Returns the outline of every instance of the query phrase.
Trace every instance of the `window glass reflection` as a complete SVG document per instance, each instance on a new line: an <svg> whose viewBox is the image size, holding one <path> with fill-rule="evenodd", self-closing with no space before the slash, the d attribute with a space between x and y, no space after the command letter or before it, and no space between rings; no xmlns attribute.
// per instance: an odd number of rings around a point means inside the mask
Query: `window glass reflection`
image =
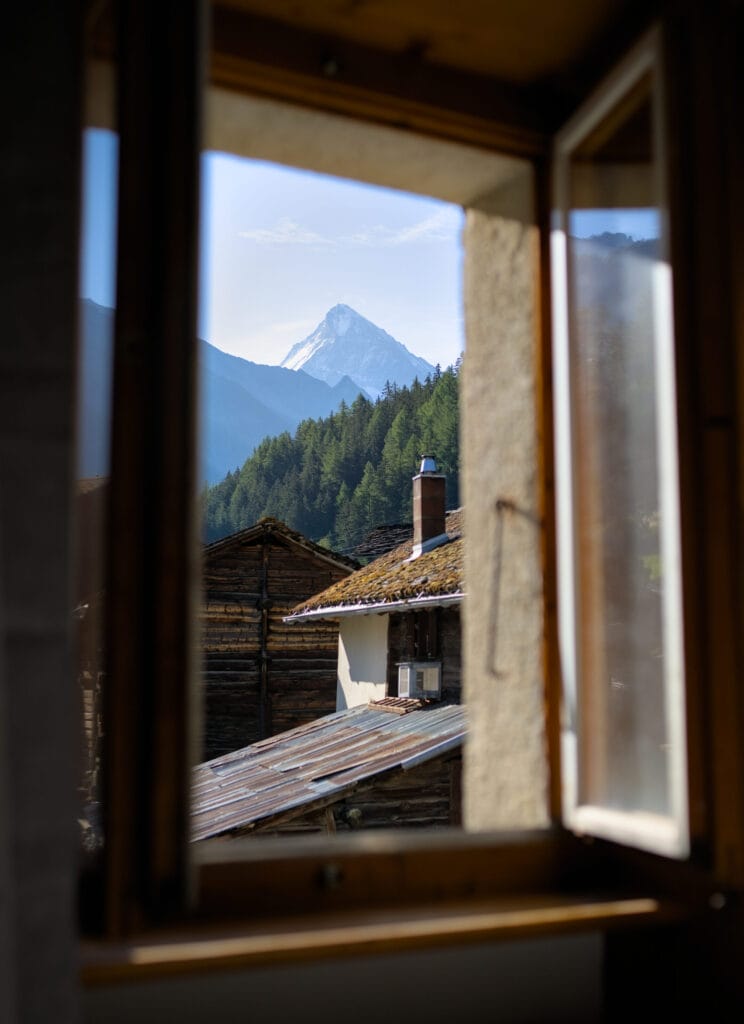
<svg viewBox="0 0 744 1024"><path fill-rule="evenodd" d="M665 703L664 589L666 585L662 538L663 528L660 470L658 335L670 325L658 322L659 290L667 286L661 216L656 189L650 84L647 78L574 149L569 166L568 266L570 355L574 465L574 518L577 566L580 762L579 801L608 807L670 814L668 756L669 740Z"/></svg>

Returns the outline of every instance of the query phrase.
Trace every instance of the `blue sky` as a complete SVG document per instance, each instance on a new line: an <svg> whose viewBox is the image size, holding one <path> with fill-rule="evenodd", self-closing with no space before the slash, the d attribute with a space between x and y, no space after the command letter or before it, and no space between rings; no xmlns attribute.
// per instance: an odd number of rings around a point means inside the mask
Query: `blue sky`
<svg viewBox="0 0 744 1024"><path fill-rule="evenodd" d="M118 148L116 135L108 131L86 130L83 139L82 241L80 265L81 295L103 305L113 307L115 303L115 261L116 201Z"/></svg>
<svg viewBox="0 0 744 1024"><path fill-rule="evenodd" d="M204 156L202 213L199 335L223 350L262 363L280 363L293 344L310 334L331 306L343 301L432 363L451 364L463 350L461 208L435 200L219 153ZM85 133L85 184L83 200L82 295L113 307L115 288L114 257L117 139L112 132L89 130ZM623 232L637 239L658 236L658 211L650 209L576 210L571 215L571 233L583 238L606 231Z"/></svg>
<svg viewBox="0 0 744 1024"><path fill-rule="evenodd" d="M310 334L333 304L344 302L389 332L411 350L435 363L451 364L462 351L461 300L461 208L441 202L316 174L214 153L204 163L203 251L201 333L220 348L263 362L279 362L295 342Z"/></svg>
<svg viewBox="0 0 744 1024"><path fill-rule="evenodd" d="M584 238L601 234L605 232L626 234L636 240L660 237L659 211L654 208L618 208L616 209L585 209L571 211L570 232L574 237Z"/></svg>
<svg viewBox="0 0 744 1024"><path fill-rule="evenodd" d="M199 334L221 349L263 363L279 363L294 343L309 335L333 304L345 302L432 363L451 364L463 349L461 286L462 260L461 235L463 212L459 207L426 198L213 152L204 158L203 179ZM90 130L85 138L84 241L81 262L82 294L104 305L114 305L113 239L115 234L116 138L112 133Z"/></svg>

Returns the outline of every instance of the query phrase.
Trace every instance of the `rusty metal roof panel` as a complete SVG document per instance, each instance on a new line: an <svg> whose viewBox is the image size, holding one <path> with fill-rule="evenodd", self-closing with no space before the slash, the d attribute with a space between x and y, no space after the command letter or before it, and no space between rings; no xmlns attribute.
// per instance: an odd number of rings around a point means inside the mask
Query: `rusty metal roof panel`
<svg viewBox="0 0 744 1024"><path fill-rule="evenodd" d="M466 735L465 708L461 705L411 701L404 713L390 714L390 708L372 703L336 713L195 767L192 790L192 840L199 840L235 832L245 832L278 819L335 802L360 783L397 768L403 771L457 749Z"/></svg>

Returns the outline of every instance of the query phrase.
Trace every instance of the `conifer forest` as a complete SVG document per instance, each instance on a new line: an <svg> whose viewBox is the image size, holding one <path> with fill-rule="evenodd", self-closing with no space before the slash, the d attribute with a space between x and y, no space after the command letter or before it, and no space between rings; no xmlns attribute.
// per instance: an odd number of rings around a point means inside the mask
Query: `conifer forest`
<svg viewBox="0 0 744 1024"><path fill-rule="evenodd" d="M323 419L309 419L300 423L293 436L286 432L263 440L246 461L217 484L203 489L203 539L209 543L253 524L263 516L273 516L310 538L340 552L349 552L372 528L384 524L411 522L412 479L423 453L435 455L440 471L447 475L447 508L459 506L458 363L442 371L439 367L421 383L417 379L407 388L388 383L380 397L374 402L361 395L350 406L342 403L338 411Z"/></svg>

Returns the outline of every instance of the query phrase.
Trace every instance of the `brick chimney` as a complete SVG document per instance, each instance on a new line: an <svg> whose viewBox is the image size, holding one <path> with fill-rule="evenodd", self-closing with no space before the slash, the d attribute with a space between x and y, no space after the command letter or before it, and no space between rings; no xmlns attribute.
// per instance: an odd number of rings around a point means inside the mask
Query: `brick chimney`
<svg viewBox="0 0 744 1024"><path fill-rule="evenodd" d="M419 472L413 479L413 549L411 557L413 559L445 542L449 539L446 533L445 517L446 513L446 477L438 472L436 462L432 455L423 455L421 462Z"/></svg>

